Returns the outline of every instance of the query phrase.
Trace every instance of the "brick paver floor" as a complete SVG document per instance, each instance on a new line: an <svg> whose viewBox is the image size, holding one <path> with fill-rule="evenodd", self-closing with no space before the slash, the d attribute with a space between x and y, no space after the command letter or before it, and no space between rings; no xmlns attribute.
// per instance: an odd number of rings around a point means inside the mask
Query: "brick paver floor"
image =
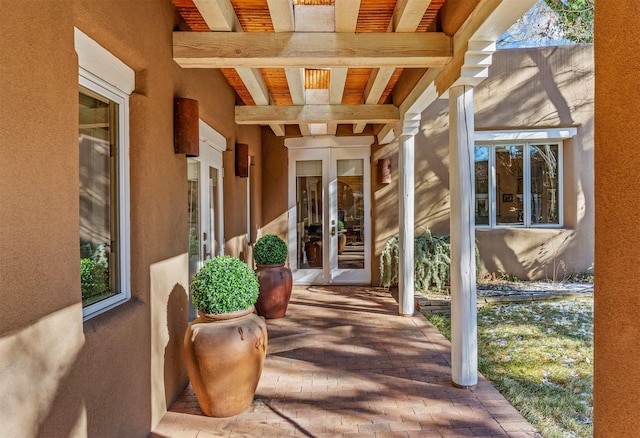
<svg viewBox="0 0 640 438"><path fill-rule="evenodd" d="M206 417L201 413L192 389L189 385L152 432L151 437L191 438L224 437L476 437L536 437L535 429L481 376L474 390L456 388L451 384L450 343L420 314L410 317L399 317L397 303L386 290L367 287L311 286L294 288L286 318L268 321L269 345L264 370L251 407L239 416L221 419Z"/></svg>

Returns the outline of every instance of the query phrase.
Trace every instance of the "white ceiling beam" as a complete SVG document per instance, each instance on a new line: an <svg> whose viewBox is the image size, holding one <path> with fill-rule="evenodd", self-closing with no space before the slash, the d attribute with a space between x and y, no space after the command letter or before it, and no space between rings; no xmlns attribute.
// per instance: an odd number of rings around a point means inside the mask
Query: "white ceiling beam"
<svg viewBox="0 0 640 438"><path fill-rule="evenodd" d="M437 67L446 65L452 58L452 38L438 32L399 34L392 33L278 33L195 32L173 32L173 55L176 62L184 68L251 68L288 67L309 68L347 67Z"/></svg>
<svg viewBox="0 0 640 438"><path fill-rule="evenodd" d="M208 26L213 31L242 31L241 25L240 25L230 0L192 0Z"/></svg>
<svg viewBox="0 0 640 438"><path fill-rule="evenodd" d="M395 7L393 17L393 32L415 32L431 2L431 0L398 0Z"/></svg>
<svg viewBox="0 0 640 438"><path fill-rule="evenodd" d="M290 92L293 104L296 105L304 105L305 103L304 68L286 68L285 71Z"/></svg>
<svg viewBox="0 0 640 438"><path fill-rule="evenodd" d="M268 5L271 18L275 32L293 32L295 23L294 18L294 12L292 0L267 0Z"/></svg>
<svg viewBox="0 0 640 438"><path fill-rule="evenodd" d="M393 67L386 67L378 69L374 69L371 74L364 93L366 104L378 104L379 100L384 92L395 70Z"/></svg>
<svg viewBox="0 0 640 438"><path fill-rule="evenodd" d="M235 120L237 124L264 125L270 124L323 123L336 122L353 124L358 123L393 123L399 120L398 108L393 105L312 105L298 106L235 106Z"/></svg>
<svg viewBox="0 0 640 438"><path fill-rule="evenodd" d="M348 69L344 68L335 68L331 70L330 83L329 94L330 92L329 101L330 104L341 104L345 88Z"/></svg>
<svg viewBox="0 0 640 438"><path fill-rule="evenodd" d="M334 4L335 10L335 26L336 32L349 32L353 33L356 31L357 21L359 13L361 0L335 0Z"/></svg>

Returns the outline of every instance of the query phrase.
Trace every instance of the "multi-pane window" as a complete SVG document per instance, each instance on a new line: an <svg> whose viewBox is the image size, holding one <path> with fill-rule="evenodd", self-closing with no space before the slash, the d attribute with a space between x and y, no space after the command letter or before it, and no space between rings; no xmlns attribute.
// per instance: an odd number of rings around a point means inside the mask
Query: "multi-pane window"
<svg viewBox="0 0 640 438"><path fill-rule="evenodd" d="M504 226L529 227L562 226L562 192L561 187L562 152L561 143L553 143L508 143L477 145L475 149L475 226L499 227Z"/></svg>

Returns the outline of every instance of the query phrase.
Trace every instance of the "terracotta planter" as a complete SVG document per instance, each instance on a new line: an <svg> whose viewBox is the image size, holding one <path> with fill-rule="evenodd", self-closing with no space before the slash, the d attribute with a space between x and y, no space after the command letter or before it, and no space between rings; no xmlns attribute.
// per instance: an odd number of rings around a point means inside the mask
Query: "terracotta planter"
<svg viewBox="0 0 640 438"><path fill-rule="evenodd" d="M187 371L201 409L205 415L215 417L227 417L239 414L250 406L262 371L266 355L268 340L266 324L264 319L255 314L253 306L247 310L228 314L212 315L202 313L189 325L184 338L184 352Z"/></svg>
<svg viewBox="0 0 640 438"><path fill-rule="evenodd" d="M279 265L257 265L256 273L260 286L260 290L258 299L255 305L257 313L267 319L274 319L284 317L286 313L292 290L292 274L290 269L281 264Z"/></svg>
<svg viewBox="0 0 640 438"><path fill-rule="evenodd" d="M305 251L307 258L308 263L310 267L322 267L323 261L322 240L316 241L310 241L305 243Z"/></svg>

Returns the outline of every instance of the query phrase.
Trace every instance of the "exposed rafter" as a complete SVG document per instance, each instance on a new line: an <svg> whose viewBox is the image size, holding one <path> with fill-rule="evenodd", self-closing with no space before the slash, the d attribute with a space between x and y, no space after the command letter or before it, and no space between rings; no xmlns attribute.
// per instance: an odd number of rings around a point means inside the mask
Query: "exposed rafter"
<svg viewBox="0 0 640 438"><path fill-rule="evenodd" d="M398 107L390 105L333 105L273 106L269 107L261 106L236 106L235 115L235 121L239 124L271 124L326 123L338 121L342 123L359 123L363 122L376 123L396 123L399 119Z"/></svg>
<svg viewBox="0 0 640 438"><path fill-rule="evenodd" d="M220 68L247 105L237 108L237 123L269 125L277 135L285 135L285 124L298 124L303 135L336 134L338 124L352 124L354 133L361 133L369 123L383 124L382 129L376 127L380 144L390 140L397 134L401 121L409 115L415 118L434 100L447 94L450 87L457 85L476 85L486 76L497 38L533 4L536 0L476 0L469 2L458 0L378 0L366 2L359 0L173 0L180 14L191 32L174 32L174 60L184 68ZM305 82L305 70L325 71L327 80L309 79ZM391 94L395 106L382 105ZM433 23L437 19L443 32L437 31Z"/></svg>
<svg viewBox="0 0 640 438"><path fill-rule="evenodd" d="M406 34L356 33L230 33L215 32L207 33L184 32L174 32L174 60L183 68L253 68L276 67L292 68L363 67L438 67L446 65L453 55L451 38L442 33L435 32Z"/></svg>

